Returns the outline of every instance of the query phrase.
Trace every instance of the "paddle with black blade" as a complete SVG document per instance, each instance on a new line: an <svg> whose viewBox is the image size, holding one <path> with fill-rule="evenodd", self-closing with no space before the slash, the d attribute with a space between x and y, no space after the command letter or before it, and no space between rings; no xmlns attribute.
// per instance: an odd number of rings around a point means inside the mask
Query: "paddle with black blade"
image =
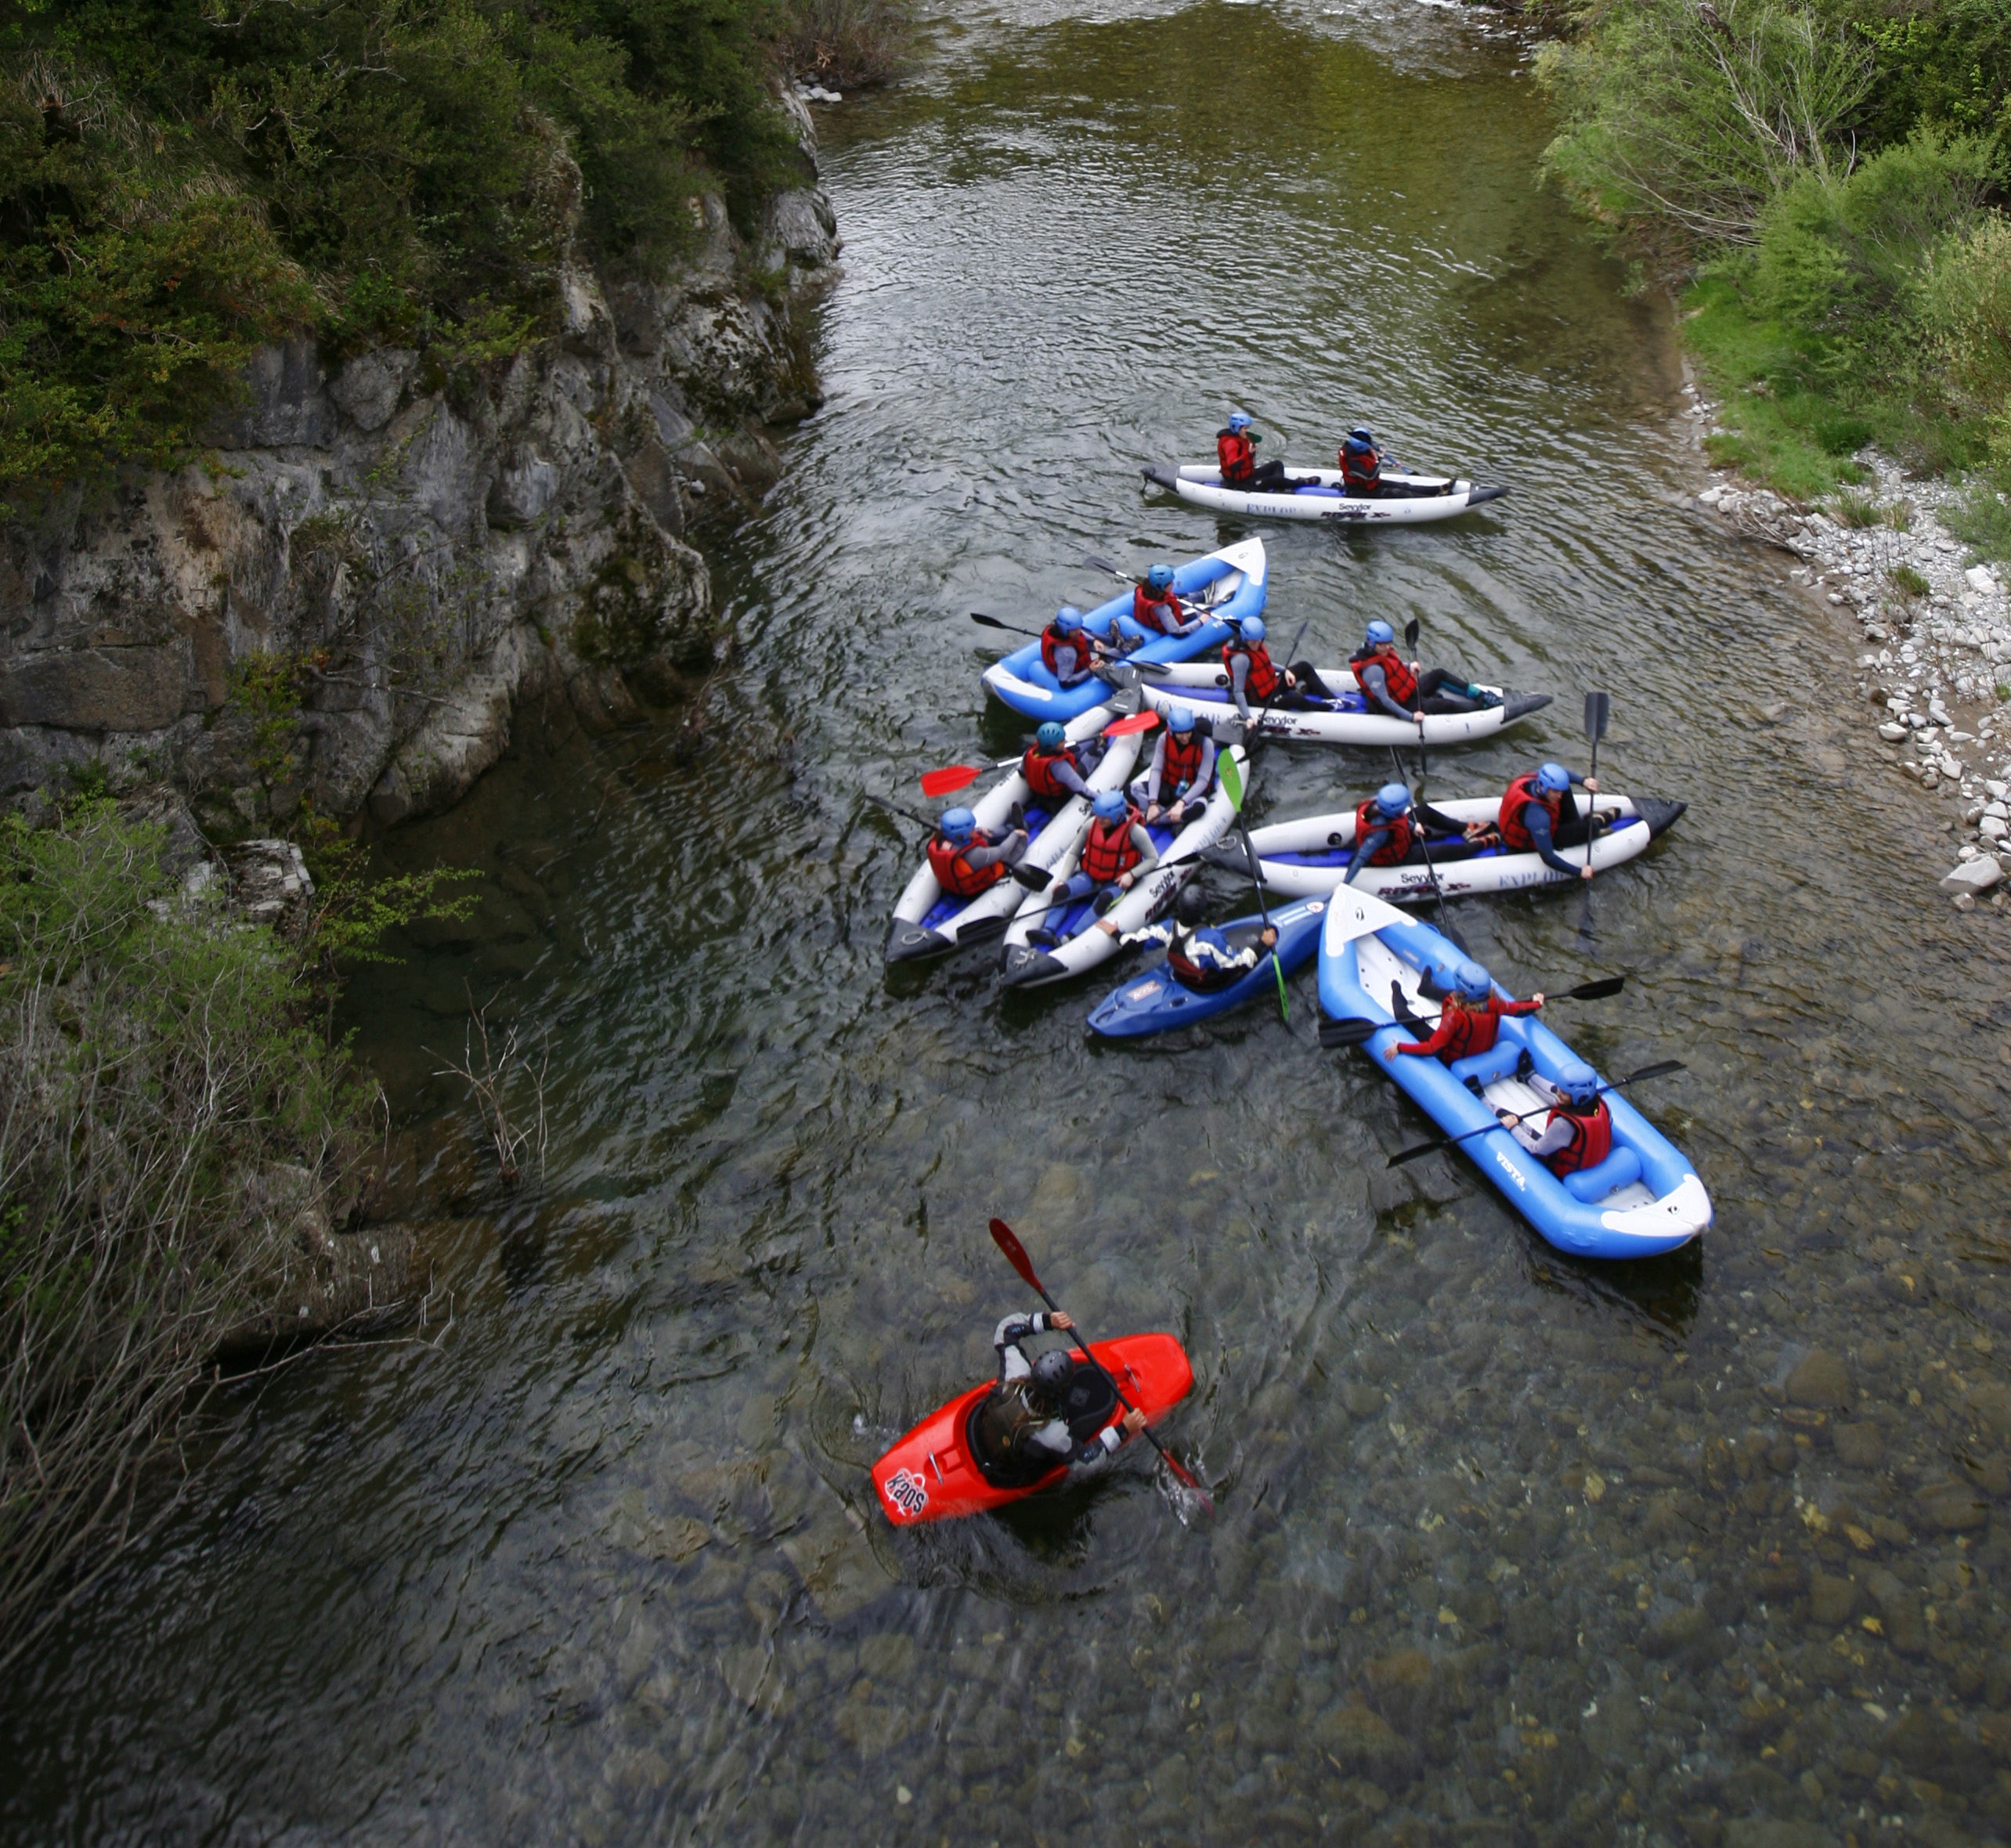
<svg viewBox="0 0 2011 1848"><path fill-rule="evenodd" d="M969 612L970 619L980 625L1004 632L1027 637L1038 641L1044 632L1028 629L1008 623L997 618L975 611Z"/></svg>
<svg viewBox="0 0 2011 1848"><path fill-rule="evenodd" d="M1217 775L1229 796L1252 879L1262 931L1269 933L1272 928L1265 901L1259 863L1242 811L1244 788L1241 775L1232 755L1224 751L1218 759ZM1277 990L1282 1021L1288 1023L1289 1015L1285 982L1274 941L1269 954Z"/></svg>
<svg viewBox="0 0 2011 1848"><path fill-rule="evenodd" d="M989 1221L989 1230L996 1243L1024 1281L1039 1295L1051 1312L1058 1312L1058 1305L1039 1280L1020 1240L1003 1220L995 1217ZM1212 1514L1215 1506L1210 1494L1185 1467L1166 1449L1148 1426L1141 1426L1142 1434L1150 1442L1177 1479L1195 1495L1204 1510ZM1104 1377L1119 1402L1128 1411L1135 1409L1110 1373L1093 1355L1087 1336L1078 1326L1071 1331L1078 1339L1083 1357Z"/></svg>
<svg viewBox="0 0 2011 1848"><path fill-rule="evenodd" d="M1389 1157L1385 1166L1392 1168L1505 1126L1497 1121L1458 1135L1413 1146ZM1624 1078L1600 1088L1600 1094L1616 1091L1634 1084L1688 1069L1681 1061L1666 1061L1640 1069Z"/></svg>
<svg viewBox="0 0 2011 1848"><path fill-rule="evenodd" d="M1609 694L1601 690L1587 693L1584 712L1585 730L1592 744L1590 767L1587 778L1588 785L1596 781L1599 743L1605 734L1609 717L1611 701ZM1590 943L1594 940L1590 871L1594 843L1593 822L1596 808L1596 796L1587 793L1585 895L1578 928L1580 937Z"/></svg>
<svg viewBox="0 0 2011 1848"><path fill-rule="evenodd" d="M1333 1049L1364 1044L1385 1027L1396 1023L1352 1018L1323 1021L1320 1030L1320 1043L1323 1049ZM1586 1001L1608 998L1621 993L1626 982L1624 976L1600 979L1562 992L1545 994L1546 1002L1577 1000Z"/></svg>

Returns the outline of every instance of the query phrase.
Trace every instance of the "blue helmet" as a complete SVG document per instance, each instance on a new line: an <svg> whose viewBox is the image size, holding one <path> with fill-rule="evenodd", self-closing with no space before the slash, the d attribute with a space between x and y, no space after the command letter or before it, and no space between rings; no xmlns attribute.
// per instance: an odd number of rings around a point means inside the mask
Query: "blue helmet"
<svg viewBox="0 0 2011 1848"><path fill-rule="evenodd" d="M1190 708L1175 706L1167 712L1165 721L1168 729L1174 732L1184 734L1191 731L1195 724L1195 715Z"/></svg>
<svg viewBox="0 0 2011 1848"><path fill-rule="evenodd" d="M1383 786L1378 790L1374 799L1374 805L1377 812L1386 817L1393 818L1407 812L1412 805L1412 794L1406 785L1400 782L1392 782Z"/></svg>
<svg viewBox="0 0 2011 1848"><path fill-rule="evenodd" d="M1064 633L1071 633L1082 628L1084 620L1081 612L1074 606L1063 606L1058 610L1054 625Z"/></svg>
<svg viewBox="0 0 2011 1848"><path fill-rule="evenodd" d="M975 831L976 818L973 812L967 807L957 807L946 811L941 818L939 827L943 837L953 844L960 844L969 839Z"/></svg>
<svg viewBox="0 0 2011 1848"><path fill-rule="evenodd" d="M1066 728L1060 722L1049 720L1039 725L1034 735L1037 746L1045 751L1052 751L1060 749L1067 741Z"/></svg>
<svg viewBox="0 0 2011 1848"><path fill-rule="evenodd" d="M1536 775L1536 781L1537 788L1548 793L1562 793L1569 789L1571 782L1570 774L1565 767L1554 762L1547 762L1541 766Z"/></svg>
<svg viewBox="0 0 2011 1848"><path fill-rule="evenodd" d="M1458 963L1453 972L1453 989L1461 999L1475 1002L1485 1002L1493 992L1493 985L1488 973L1478 962L1468 959Z"/></svg>
<svg viewBox="0 0 2011 1848"><path fill-rule="evenodd" d="M1097 819L1107 822L1117 820L1125 814L1128 806L1127 797L1121 789L1108 789L1098 793L1092 801L1092 813Z"/></svg>
<svg viewBox="0 0 2011 1848"><path fill-rule="evenodd" d="M1251 420L1247 414L1239 410L1231 413L1228 422L1228 428L1233 431L1240 431L1250 428Z"/></svg>
<svg viewBox="0 0 2011 1848"><path fill-rule="evenodd" d="M1380 619L1374 619L1367 625L1366 639L1371 646L1393 645L1395 631L1388 622Z"/></svg>
<svg viewBox="0 0 2011 1848"><path fill-rule="evenodd" d="M1365 446L1373 446L1374 439L1370 429L1366 426L1356 426L1348 433L1348 440L1352 443Z"/></svg>
<svg viewBox="0 0 2011 1848"><path fill-rule="evenodd" d="M1266 626L1260 617L1252 616L1244 619L1240 626L1240 634L1246 641L1259 643L1264 641L1267 634Z"/></svg>
<svg viewBox="0 0 2011 1848"><path fill-rule="evenodd" d="M1558 1088L1573 1106L1588 1106L1597 1099L1599 1089L1598 1076L1591 1067L1575 1058L1562 1064L1554 1081Z"/></svg>
<svg viewBox="0 0 2011 1848"><path fill-rule="evenodd" d="M1152 565L1146 575L1146 583L1150 589L1163 593L1173 585L1175 573L1173 568L1163 563Z"/></svg>

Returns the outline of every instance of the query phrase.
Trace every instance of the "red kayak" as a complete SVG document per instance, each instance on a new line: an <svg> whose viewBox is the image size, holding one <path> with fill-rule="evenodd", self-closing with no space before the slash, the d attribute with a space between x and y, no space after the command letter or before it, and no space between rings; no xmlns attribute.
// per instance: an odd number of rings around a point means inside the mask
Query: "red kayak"
<svg viewBox="0 0 2011 1848"><path fill-rule="evenodd" d="M979 1468L968 1435L973 1415L991 1388L988 1381L948 1402L909 1431L873 1466L872 1478L886 1517L898 1527L993 1510L1057 1485L1067 1472L1063 1464L1030 1482L1004 1487L993 1482ZM1143 1334L1092 1344L1089 1352L1114 1377L1126 1399L1145 1411L1149 1425L1158 1423L1188 1392L1193 1380L1190 1364L1178 1340L1168 1334ZM1099 1374L1083 1362L1079 1348L1071 1351L1078 1365L1063 1406L1078 1442L1085 1442L1122 1417L1125 1411Z"/></svg>

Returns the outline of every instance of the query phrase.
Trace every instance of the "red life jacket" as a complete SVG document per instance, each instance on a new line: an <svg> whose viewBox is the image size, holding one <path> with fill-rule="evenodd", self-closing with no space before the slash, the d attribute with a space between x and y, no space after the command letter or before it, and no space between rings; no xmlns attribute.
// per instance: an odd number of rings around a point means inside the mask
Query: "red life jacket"
<svg viewBox="0 0 2011 1848"><path fill-rule="evenodd" d="M1521 820L1522 812L1528 803L1537 803L1549 812L1554 834L1562 815L1562 796L1540 791L1536 785L1536 773L1527 773L1514 780L1505 793L1499 810L1497 823L1504 846L1513 851L1533 851L1535 840Z"/></svg>
<svg viewBox="0 0 2011 1848"><path fill-rule="evenodd" d="M1043 753L1038 745L1029 747L1023 755L1020 769L1032 794L1051 802L1066 802L1076 793L1060 782L1054 773L1054 766L1065 763L1077 767L1072 750L1066 745L1052 754Z"/></svg>
<svg viewBox="0 0 2011 1848"><path fill-rule="evenodd" d="M1135 587L1132 615L1134 620L1150 632L1162 634L1168 633L1169 626L1179 623L1183 614L1179 597L1171 589L1156 597L1146 585Z"/></svg>
<svg viewBox="0 0 2011 1848"><path fill-rule="evenodd" d="M1246 434L1225 430L1218 434L1219 464L1222 481L1229 485L1248 478L1255 473L1255 447Z"/></svg>
<svg viewBox="0 0 2011 1848"><path fill-rule="evenodd" d="M1006 875L1004 862L995 862L981 868L973 867L966 858L970 846L977 843L977 836L961 845L953 845L939 835L930 838L926 850L929 864L944 892L952 897L966 900L976 898Z"/></svg>
<svg viewBox="0 0 2011 1848"><path fill-rule="evenodd" d="M1344 446L1338 454L1337 461L1344 475L1344 487L1348 490L1372 488L1379 483L1381 462L1379 455L1374 450L1356 453Z"/></svg>
<svg viewBox="0 0 2011 1848"><path fill-rule="evenodd" d="M1269 701L1281 682L1264 643L1252 643L1235 637L1222 648L1222 658L1225 669L1233 673L1233 656L1240 651L1249 658L1245 686L1247 698L1259 701Z"/></svg>
<svg viewBox="0 0 2011 1848"><path fill-rule="evenodd" d="M1572 1140L1566 1148L1545 1158L1552 1171L1561 1175L1595 1168L1606 1159L1612 1147L1612 1124L1605 1099L1600 1099L1592 1115L1582 1117L1572 1112L1553 1109L1549 1121L1554 1122L1561 1116L1572 1128Z"/></svg>
<svg viewBox="0 0 2011 1848"><path fill-rule="evenodd" d="M1497 1041L1502 1015L1498 997L1490 994L1486 1003L1475 1006L1456 1003L1449 998L1442 1012L1440 1027L1450 1033L1449 1043L1438 1056L1448 1064L1458 1059L1472 1056L1493 1051Z"/></svg>
<svg viewBox="0 0 2011 1848"><path fill-rule="evenodd" d="M1175 799L1183 789L1193 784L1200 768L1205 744L1197 726L1183 735L1168 731L1164 735L1161 789L1161 799Z"/></svg>
<svg viewBox="0 0 2011 1848"><path fill-rule="evenodd" d="M1102 821L1092 819L1078 865L1099 887L1110 885L1143 858L1131 836L1132 828L1138 818L1135 811L1128 807L1125 814L1108 828Z"/></svg>
<svg viewBox="0 0 2011 1848"><path fill-rule="evenodd" d="M1040 654L1043 666L1059 680L1061 673L1057 663L1057 650L1063 646L1072 647L1076 652L1076 669L1078 672L1088 666L1091 656L1090 643L1086 628L1078 630L1072 634L1064 634L1051 623L1042 632L1040 637Z"/></svg>
<svg viewBox="0 0 2011 1848"><path fill-rule="evenodd" d="M1382 670L1390 695L1400 705L1410 709L1416 694L1417 678L1409 663L1399 655L1392 644L1364 648L1350 657L1350 666L1359 681L1364 667L1375 664Z"/></svg>
<svg viewBox="0 0 2011 1848"><path fill-rule="evenodd" d="M1371 833L1382 828L1388 830L1390 839L1370 857L1368 864L1381 866L1399 864L1406 857L1414 841L1417 831L1413 816L1409 813L1392 819L1375 813L1374 797L1359 803L1356 811L1356 841L1357 844Z"/></svg>

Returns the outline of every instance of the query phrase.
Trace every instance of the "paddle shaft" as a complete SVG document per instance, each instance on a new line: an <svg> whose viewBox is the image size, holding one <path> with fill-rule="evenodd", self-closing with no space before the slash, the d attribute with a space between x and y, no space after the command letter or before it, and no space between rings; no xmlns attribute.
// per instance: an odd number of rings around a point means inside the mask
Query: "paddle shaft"
<svg viewBox="0 0 2011 1848"><path fill-rule="evenodd" d="M932 836L937 832L937 824L928 817L880 797L869 792L861 791L861 794L866 800L890 812L915 822L922 826Z"/></svg>
<svg viewBox="0 0 2011 1848"><path fill-rule="evenodd" d="M1421 813L1417 822L1417 837L1432 886L1443 933L1464 951L1468 947L1446 915L1446 897L1430 853L1427 825ZM1403 767L1395 746L1388 747L1399 781L1403 780ZM1421 742L1421 769L1419 783L1421 792L1424 783L1423 748ZM1421 795L1417 799L1421 807Z"/></svg>
<svg viewBox="0 0 2011 1848"><path fill-rule="evenodd" d="M1460 1134L1414 1147L1390 1157L1386 1165L1389 1167L1402 1164L1438 1150L1456 1146L1492 1130L1505 1130L1506 1125L1497 1121ZM1641 1070L1621 1080L1599 1087L1598 1095L1617 1091L1636 1081L1684 1069L1680 1062L1672 1061Z"/></svg>

